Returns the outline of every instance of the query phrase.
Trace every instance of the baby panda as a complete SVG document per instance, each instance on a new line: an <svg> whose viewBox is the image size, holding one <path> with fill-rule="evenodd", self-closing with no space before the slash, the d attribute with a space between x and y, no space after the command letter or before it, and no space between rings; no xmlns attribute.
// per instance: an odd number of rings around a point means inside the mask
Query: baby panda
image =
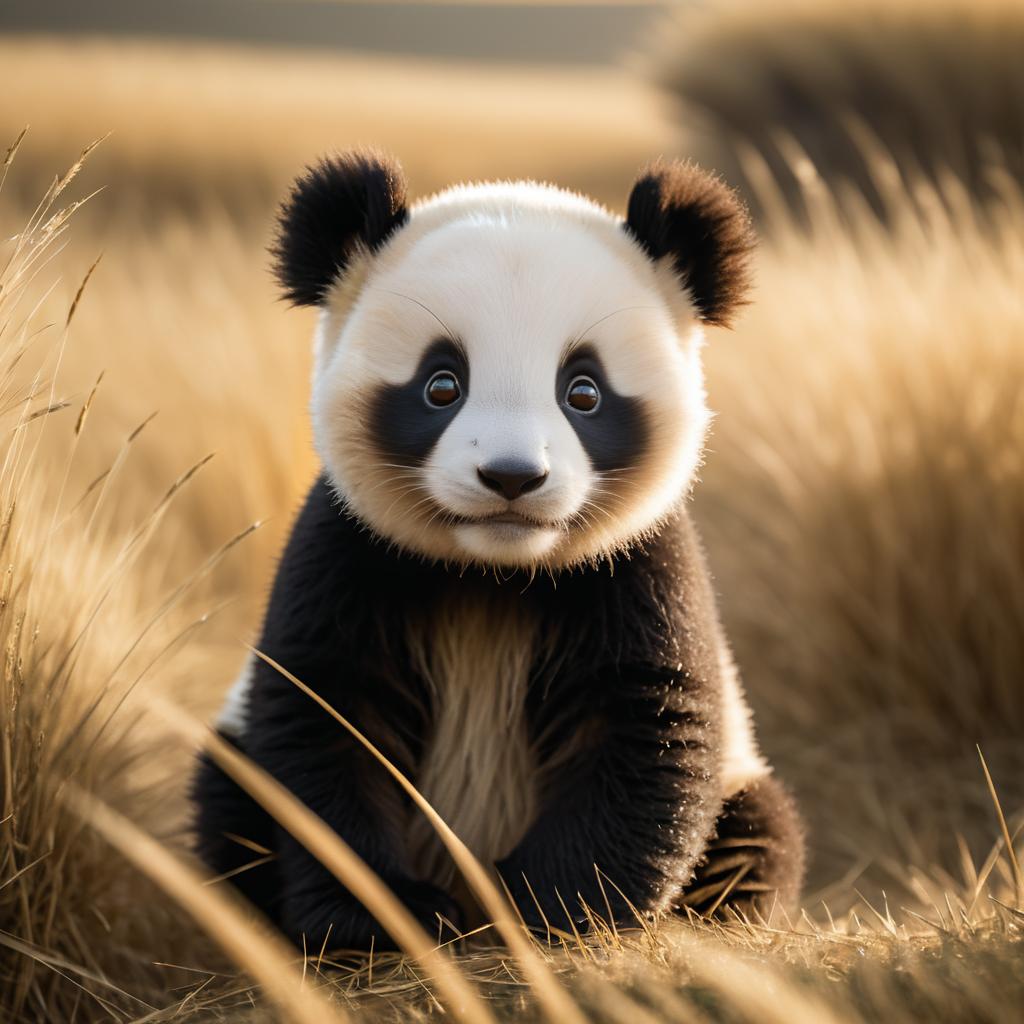
<svg viewBox="0 0 1024 1024"><path fill-rule="evenodd" d="M688 163L656 161L635 181L624 220L581 195L533 182L463 185L410 206L399 164L374 152L354 152L322 160L297 181L281 212L274 258L284 296L294 304L318 307L311 415L323 472L308 494L278 568L258 646L350 719L403 770L476 856L500 876L530 928L585 926L584 904L621 925L637 924L634 911L769 912L797 901L804 863L802 827L792 801L760 755L687 505L708 424L700 358L705 325L726 325L747 291L751 234L742 206L720 181ZM433 935L441 918L467 929L480 914L428 823L384 770L342 726L272 667L254 657L230 693L218 723L220 731L314 811L378 873ZM298 943L378 949L391 941L353 896L204 755L194 783L199 854Z"/></svg>

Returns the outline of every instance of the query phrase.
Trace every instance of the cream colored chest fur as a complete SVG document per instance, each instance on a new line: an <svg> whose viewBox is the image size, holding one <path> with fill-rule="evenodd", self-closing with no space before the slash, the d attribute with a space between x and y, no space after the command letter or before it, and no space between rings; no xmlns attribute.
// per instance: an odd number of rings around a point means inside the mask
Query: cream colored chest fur
<svg viewBox="0 0 1024 1024"><path fill-rule="evenodd" d="M537 625L516 602L488 602L468 598L447 597L423 619L410 627L408 640L413 663L428 685L433 724L415 781L420 791L484 865L494 864L514 848L536 816L538 796L538 766L529 742L525 703ZM413 811L407 831L408 847L415 874L447 889L454 881L454 867L422 813Z"/></svg>

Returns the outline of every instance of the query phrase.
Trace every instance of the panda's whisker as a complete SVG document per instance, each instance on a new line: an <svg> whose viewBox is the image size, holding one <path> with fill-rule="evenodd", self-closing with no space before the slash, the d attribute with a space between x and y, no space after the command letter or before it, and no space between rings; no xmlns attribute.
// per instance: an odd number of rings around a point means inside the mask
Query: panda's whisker
<svg viewBox="0 0 1024 1024"><path fill-rule="evenodd" d="M433 524L438 517L437 511L435 511L427 518L422 523L421 528L425 531ZM407 514L412 515L419 506L417 505L410 509Z"/></svg>
<svg viewBox="0 0 1024 1024"><path fill-rule="evenodd" d="M445 333L445 336L457 346L461 348L461 344L456 333L451 330L448 326L430 307L420 300L406 294L394 290L377 287L373 290L377 290L401 298L414 304L429 314L441 327Z"/></svg>
<svg viewBox="0 0 1024 1024"><path fill-rule="evenodd" d="M600 515L609 522L615 522L617 513L621 512L621 507L610 508L603 504L592 503L589 507L592 511L594 515Z"/></svg>
<svg viewBox="0 0 1024 1024"><path fill-rule="evenodd" d="M611 510L605 507L605 503L596 501L589 495L583 502L581 506L594 509L610 516L612 515ZM612 492L595 489L596 493L600 494L605 498L610 499L609 503L613 502L620 507L622 503L618 496Z"/></svg>
<svg viewBox="0 0 1024 1024"><path fill-rule="evenodd" d="M386 481L379 481L367 488L367 494L373 494L385 488L389 490L397 490L396 501L408 494L417 490L418 484L407 484L404 486L396 486L398 483L396 477Z"/></svg>
<svg viewBox="0 0 1024 1024"><path fill-rule="evenodd" d="M397 475L394 475L375 481L373 485L373 490L379 490L383 488L395 488L404 493L423 489L420 481L416 480L411 480L407 477Z"/></svg>
<svg viewBox="0 0 1024 1024"><path fill-rule="evenodd" d="M419 481L413 481L405 484L402 488L403 494L414 494L421 495L424 500L433 500L433 499L426 487Z"/></svg>
<svg viewBox="0 0 1024 1024"><path fill-rule="evenodd" d="M569 521L568 528L581 525L586 526L591 526L592 520L586 510L586 506L582 505L573 515Z"/></svg>
<svg viewBox="0 0 1024 1024"><path fill-rule="evenodd" d="M449 525L453 525L452 516L439 506L424 523L424 528L430 527L436 520L441 519L442 524Z"/></svg>
<svg viewBox="0 0 1024 1024"><path fill-rule="evenodd" d="M618 484L614 489L596 487L592 487L590 493L601 496L602 501L618 509L626 506L633 495L641 493L640 488L634 485L623 486Z"/></svg>
<svg viewBox="0 0 1024 1024"><path fill-rule="evenodd" d="M602 316L578 333L564 348L561 357L562 363L582 344L586 341L586 336L596 327L615 316L628 311L657 309L657 306L645 305L631 305L618 308Z"/></svg>
<svg viewBox="0 0 1024 1024"><path fill-rule="evenodd" d="M411 488L419 486L419 481L409 481L408 477L398 474L392 474L374 482L375 487L387 486L401 483L407 488Z"/></svg>
<svg viewBox="0 0 1024 1024"><path fill-rule="evenodd" d="M586 526L592 528L596 528L598 524L598 515L602 516L609 524L614 524L616 520L614 515L609 511L597 505L591 505L588 510L583 512Z"/></svg>
<svg viewBox="0 0 1024 1024"><path fill-rule="evenodd" d="M414 488L405 488L401 493L400 492L388 507L384 514L385 517L391 513L396 505L401 501L405 499Z"/></svg>

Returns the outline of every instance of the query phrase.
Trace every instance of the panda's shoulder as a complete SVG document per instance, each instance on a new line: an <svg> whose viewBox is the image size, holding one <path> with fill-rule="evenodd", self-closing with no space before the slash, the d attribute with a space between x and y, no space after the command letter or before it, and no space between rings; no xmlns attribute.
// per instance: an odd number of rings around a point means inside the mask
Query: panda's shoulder
<svg viewBox="0 0 1024 1024"><path fill-rule="evenodd" d="M343 607L365 606L375 592L387 584L386 577L395 570L399 560L388 546L349 511L326 476L322 474L312 485L295 520L280 559L268 607L268 627L300 617L311 626L316 619L332 620Z"/></svg>
<svg viewBox="0 0 1024 1024"><path fill-rule="evenodd" d="M281 559L281 571L301 571L332 563L349 562L357 555L362 544L358 524L347 511L325 475L321 474L310 487L294 520Z"/></svg>
<svg viewBox="0 0 1024 1024"><path fill-rule="evenodd" d="M644 595L644 603L686 630L702 635L717 630L717 611L713 584L702 544L687 502L683 501L662 523L654 534L642 542L630 556L627 571L618 573L623 582L629 579L631 587Z"/></svg>
<svg viewBox="0 0 1024 1024"><path fill-rule="evenodd" d="M647 535L639 538L627 552L626 564L632 568L632 575L669 586L691 586L707 577L706 561L702 544L687 502L683 500Z"/></svg>

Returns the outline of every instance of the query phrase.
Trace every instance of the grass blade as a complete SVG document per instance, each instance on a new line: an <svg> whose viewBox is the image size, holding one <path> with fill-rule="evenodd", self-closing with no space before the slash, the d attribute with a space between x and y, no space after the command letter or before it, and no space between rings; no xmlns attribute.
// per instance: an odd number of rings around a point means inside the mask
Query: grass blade
<svg viewBox="0 0 1024 1024"><path fill-rule="evenodd" d="M168 703L161 701L158 706L162 714L182 736L206 749L222 769L250 794L256 801L299 841L353 893L406 951L430 970L453 1015L472 1024L496 1024L496 1020L480 996L400 901L365 862L315 814L274 778L209 729Z"/></svg>
<svg viewBox="0 0 1024 1024"><path fill-rule="evenodd" d="M553 1024L586 1024L586 1018L539 955L515 918L512 906L488 875L485 869L405 775L366 737L326 701L281 665L255 648L250 648L254 654L281 674L317 703L351 733L390 773L430 821L475 895L492 918L512 953L517 957L544 1014Z"/></svg>
<svg viewBox="0 0 1024 1024"><path fill-rule="evenodd" d="M1016 899L1018 906L1024 906L1024 877L1014 847L1013 842L992 777L979 744L977 749L986 780L989 792L997 814L1012 872L1014 883Z"/></svg>
<svg viewBox="0 0 1024 1024"><path fill-rule="evenodd" d="M292 964L293 956L290 949L263 926L252 921L223 894L206 888L199 873L176 857L160 843L145 833L126 818L84 791L74 787L66 797L69 806L140 870L181 903L241 967L261 984L269 997L278 1005L284 1018L299 1024L345 1024L352 1019L343 1009L330 1003L323 995L303 984L301 972Z"/></svg>

